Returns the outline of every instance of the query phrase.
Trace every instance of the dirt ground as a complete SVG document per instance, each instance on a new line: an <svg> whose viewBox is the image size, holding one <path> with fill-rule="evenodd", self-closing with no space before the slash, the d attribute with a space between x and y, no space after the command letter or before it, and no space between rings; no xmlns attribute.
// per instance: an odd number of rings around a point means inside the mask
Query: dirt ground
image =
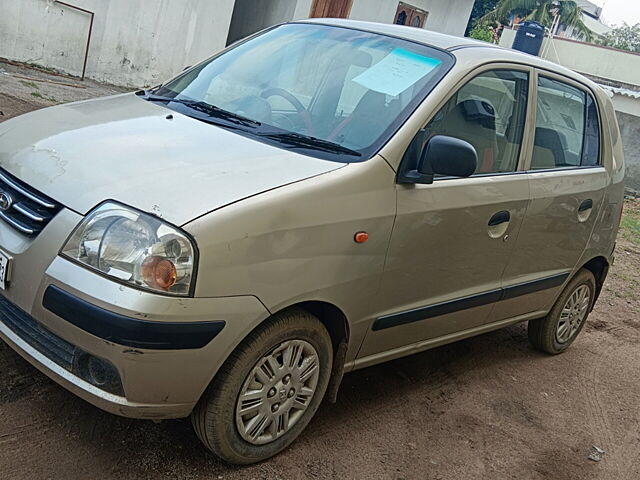
<svg viewBox="0 0 640 480"><path fill-rule="evenodd" d="M0 479L318 479L341 478L422 479L554 479L640 479L640 202L628 202L613 268L597 305L580 337L566 353L552 357L534 351L528 344L525 325L519 325L346 375L336 404L324 404L303 435L289 449L273 459L252 467L231 467L220 462L198 442L187 419L159 423L124 419L100 411L55 384L0 342ZM90 83L86 88L66 87L37 80L69 81L0 63L0 119L61 101L115 93L118 89ZM587 458L594 444L606 452L602 461L596 463Z"/></svg>
<svg viewBox="0 0 640 480"><path fill-rule="evenodd" d="M0 59L0 122L28 111L57 104L119 93L127 90L118 87L101 84L91 80L81 81L76 78L58 75L40 70L7 62Z"/></svg>

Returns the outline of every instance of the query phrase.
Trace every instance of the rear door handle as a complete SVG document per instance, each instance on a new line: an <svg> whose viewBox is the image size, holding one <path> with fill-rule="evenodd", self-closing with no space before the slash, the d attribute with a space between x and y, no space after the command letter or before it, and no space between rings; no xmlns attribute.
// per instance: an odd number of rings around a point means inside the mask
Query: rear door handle
<svg viewBox="0 0 640 480"><path fill-rule="evenodd" d="M578 209L578 212L583 212L593 207L593 203L592 199L586 199L588 200L584 200L580 205Z"/></svg>
<svg viewBox="0 0 640 480"><path fill-rule="evenodd" d="M496 213L489 219L488 226L496 226L506 222L510 222L510 213L507 211L500 211Z"/></svg>

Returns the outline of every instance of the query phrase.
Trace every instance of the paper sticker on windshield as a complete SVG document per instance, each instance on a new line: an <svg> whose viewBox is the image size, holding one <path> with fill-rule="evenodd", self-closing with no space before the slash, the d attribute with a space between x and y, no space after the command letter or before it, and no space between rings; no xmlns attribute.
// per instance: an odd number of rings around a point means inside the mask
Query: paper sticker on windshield
<svg viewBox="0 0 640 480"><path fill-rule="evenodd" d="M353 81L371 90L392 96L396 96L417 82L440 65L442 61L437 59L420 55L397 47L379 62L353 79Z"/></svg>

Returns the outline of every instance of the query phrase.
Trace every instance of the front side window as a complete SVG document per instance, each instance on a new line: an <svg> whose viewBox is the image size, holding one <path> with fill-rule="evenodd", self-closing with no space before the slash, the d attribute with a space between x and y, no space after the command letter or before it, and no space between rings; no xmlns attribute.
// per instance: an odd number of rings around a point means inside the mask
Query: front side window
<svg viewBox="0 0 640 480"><path fill-rule="evenodd" d="M532 170L564 168L573 168L583 166L594 166L599 164L600 130L596 104L592 97L584 91L559 81L540 76L538 80L538 91L534 145L531 167Z"/></svg>
<svg viewBox="0 0 640 480"><path fill-rule="evenodd" d="M485 174L516 171L524 129L528 91L528 73L509 70L493 70L478 75L462 87L442 108L416 138L404 159L410 161L407 157L417 160L424 144L434 135L444 135L464 140L474 147L478 156L478 164L475 174Z"/></svg>
<svg viewBox="0 0 640 480"><path fill-rule="evenodd" d="M192 69L148 95L148 100L162 102L169 107L206 121L207 114L219 120L220 124L260 140L322 158L346 162L366 160L380 148L453 65L453 57L447 52L421 44L373 33L338 27L308 24L289 24L278 27L247 41Z"/></svg>

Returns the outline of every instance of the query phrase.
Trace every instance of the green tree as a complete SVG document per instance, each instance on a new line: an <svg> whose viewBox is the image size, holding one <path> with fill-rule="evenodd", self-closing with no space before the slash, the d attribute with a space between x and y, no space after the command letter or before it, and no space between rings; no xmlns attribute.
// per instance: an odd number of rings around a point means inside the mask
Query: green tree
<svg viewBox="0 0 640 480"><path fill-rule="evenodd" d="M616 27L609 32L603 35L598 39L598 43L602 45L629 51L633 52L640 53L640 23L631 26L625 23L621 26Z"/></svg>
<svg viewBox="0 0 640 480"><path fill-rule="evenodd" d="M536 21L547 27L551 27L555 18L559 16L559 22L572 27L579 32L582 33L587 40L592 40L593 34L591 31L584 23L582 19L582 10L574 0L500 0L495 9L485 15L481 21L493 22L497 22L508 25L513 15L517 15L527 20L531 20Z"/></svg>
<svg viewBox="0 0 640 480"><path fill-rule="evenodd" d="M497 29L491 26L486 23L476 22L475 26L471 30L467 36L474 39L483 41L491 43L497 43L498 39L497 34Z"/></svg>
<svg viewBox="0 0 640 480"><path fill-rule="evenodd" d="M477 25L477 21L491 11L495 9L499 1L500 0L475 0L471 13L468 24L465 31L465 36L470 36L471 32Z"/></svg>

